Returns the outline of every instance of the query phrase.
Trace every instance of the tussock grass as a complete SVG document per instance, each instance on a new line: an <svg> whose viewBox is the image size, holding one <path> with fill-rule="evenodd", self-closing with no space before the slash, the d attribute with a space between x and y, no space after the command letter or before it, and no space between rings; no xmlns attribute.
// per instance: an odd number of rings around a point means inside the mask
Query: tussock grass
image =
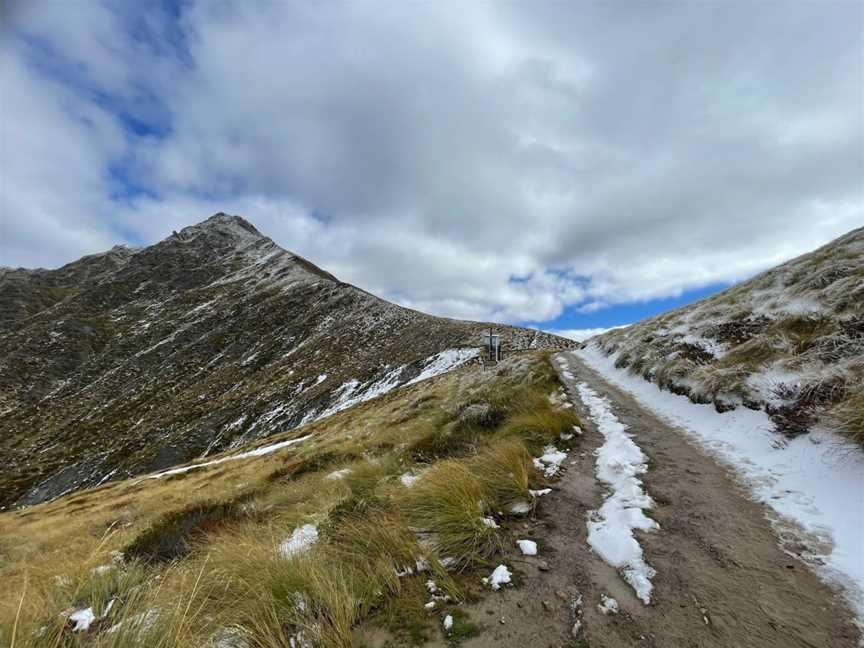
<svg viewBox="0 0 864 648"><path fill-rule="evenodd" d="M387 624L400 636L416 639L440 632L439 620L422 606L430 598L424 583L429 577L456 602L465 596L460 581L471 568L483 565L502 549L501 531L483 520L517 500L531 500L527 489L538 486L530 455L579 423L573 413L550 403L549 396L560 384L544 356L535 354L506 362L495 371L459 371L421 385L397 391L311 426L311 439L284 452L185 473L182 480L137 480L112 484L25 511L0 515L1 577L12 595L0 599L0 645L5 645L25 648L183 648L212 646L219 633L240 636L253 648L288 648L299 636L326 648L350 647L352 629L364 618ZM305 553L286 558L277 549L295 528L308 522L318 525L318 541ZM72 633L66 622L69 609L91 607L100 618L88 633ZM408 488L399 483L399 474L418 471L417 459L424 462L421 478ZM115 550L125 550L126 562L97 574L92 569L110 563ZM57 575L69 577L61 587L54 579ZM465 618L466 633L475 627ZM330 473L345 469L336 480Z"/></svg>
<svg viewBox="0 0 864 648"><path fill-rule="evenodd" d="M528 450L522 441L513 438L494 441L475 457L468 461L468 467L481 483L484 491L492 500L496 509L508 509L510 505L518 501L531 501L529 488L532 481L536 482L540 478L533 465Z"/></svg>
<svg viewBox="0 0 864 648"><path fill-rule="evenodd" d="M829 410L828 417L829 424L835 431L856 443L864 446L864 392L858 392Z"/></svg>
<svg viewBox="0 0 864 648"><path fill-rule="evenodd" d="M202 614L207 597L206 590L213 587L214 583L201 580L202 573L174 567L157 580L140 565L125 565L100 574L89 573L63 574L55 588L46 587L50 580L32 579L36 589L24 589L17 601L22 609L16 620L14 635L9 637L9 648L168 648L197 645L202 641ZM73 624L66 619L71 609L80 610L90 608L95 616L88 632L73 632Z"/></svg>
<svg viewBox="0 0 864 648"><path fill-rule="evenodd" d="M457 460L445 460L435 465L407 492L401 505L406 517L417 530L427 535L429 543L439 555L451 559L455 567L461 570L480 564L502 548L498 530L483 522L493 503L490 494L482 482L465 463Z"/></svg>
<svg viewBox="0 0 864 648"><path fill-rule="evenodd" d="M579 419L571 409L556 409L551 406L547 396L533 390L527 390L516 395L512 408L513 414L503 425L501 431L503 435L513 436L524 440L530 448L535 449L557 441L562 433L568 433L574 425L580 425Z"/></svg>

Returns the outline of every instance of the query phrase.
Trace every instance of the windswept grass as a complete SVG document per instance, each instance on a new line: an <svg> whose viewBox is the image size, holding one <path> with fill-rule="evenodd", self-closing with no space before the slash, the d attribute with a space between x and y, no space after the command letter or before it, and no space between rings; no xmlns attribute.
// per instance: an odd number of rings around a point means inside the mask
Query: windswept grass
<svg viewBox="0 0 864 648"><path fill-rule="evenodd" d="M0 645L16 648L203 648L234 637L252 648L289 648L303 640L328 648L350 647L355 626L364 621L386 625L402 642L416 642L440 630L440 619L423 606L431 596L424 583L432 579L447 610L466 596L466 583L478 581L473 569L487 565L502 549L504 520L498 514L517 502L532 502L528 490L543 485L530 457L579 423L573 413L549 398L560 386L544 355L534 354L502 364L497 371L465 370L371 401L312 426L310 440L279 454L190 473L182 480L142 480L122 482L29 510L0 516L1 576L12 594L0 600ZM302 552L286 556L279 546L304 524L316 525L317 541ZM72 632L69 611L89 608L97 618L88 632ZM471 621L454 612L459 630L449 638L454 642L477 631ZM399 481L405 471L419 476L410 487Z"/></svg>
<svg viewBox="0 0 864 648"><path fill-rule="evenodd" d="M482 563L501 549L501 543L497 530L485 521L492 508L493 501L490 493L466 463L456 460L447 460L439 463L429 470L423 478L408 491L401 506L411 524L427 538L429 544L441 556L452 561L457 570L463 570Z"/></svg>
<svg viewBox="0 0 864 648"><path fill-rule="evenodd" d="M864 392L859 391L846 400L839 403L829 410L828 421L831 427L854 442L864 446Z"/></svg>
<svg viewBox="0 0 864 648"><path fill-rule="evenodd" d="M529 488L532 482L536 483L540 478L532 463L530 453L523 442L514 438L492 441L487 448L467 462L468 468L479 480L484 490L494 503L496 509L508 510L511 505L520 501L529 502L531 498L529 492Z"/></svg>

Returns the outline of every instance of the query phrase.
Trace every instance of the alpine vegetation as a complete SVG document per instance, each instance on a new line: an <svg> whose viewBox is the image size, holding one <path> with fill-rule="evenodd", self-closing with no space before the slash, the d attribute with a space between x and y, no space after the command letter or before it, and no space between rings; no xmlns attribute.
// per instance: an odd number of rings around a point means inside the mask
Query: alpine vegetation
<svg viewBox="0 0 864 648"><path fill-rule="evenodd" d="M532 330L439 318L397 306L341 281L301 257L281 248L244 219L220 213L144 249L116 247L107 252L88 256L55 270L0 269L0 452L6 461L0 480L0 507L33 504L87 487L208 457L330 415L398 387L432 377L476 359L485 334L493 326L508 351L568 345L562 338Z"/></svg>
<svg viewBox="0 0 864 648"><path fill-rule="evenodd" d="M477 632L461 605L485 592L512 587L518 578L504 555L516 534L508 529L540 506L540 496L551 483L531 462L545 447L559 439L579 422L571 409L558 407L550 397L560 386L545 353L531 352L509 358L492 370L473 365L379 396L277 437L272 442L143 479L118 480L46 503L3 514L1 577L11 592L0 604L0 643L22 647L316 646L343 647L354 645L358 633L375 626L402 645L418 642L442 630L450 640ZM536 543L522 545L525 554L536 553Z"/></svg>
<svg viewBox="0 0 864 648"><path fill-rule="evenodd" d="M778 431L790 437L805 434L816 426L832 429L864 445L864 234L861 227L815 251L781 265L707 299L592 339L588 344L613 357L617 366L639 375L674 393L686 395L696 403L713 403L719 412L740 407L766 410Z"/></svg>

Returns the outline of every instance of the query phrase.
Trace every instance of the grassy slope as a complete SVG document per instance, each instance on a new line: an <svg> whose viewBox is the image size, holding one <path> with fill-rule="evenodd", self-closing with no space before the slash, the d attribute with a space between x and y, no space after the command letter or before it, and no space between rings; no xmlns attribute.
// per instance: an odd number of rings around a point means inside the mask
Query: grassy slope
<svg viewBox="0 0 864 648"><path fill-rule="evenodd" d="M659 384L663 388L687 395L696 402L714 403L720 411L741 405L766 409L780 431L790 435L805 433L819 421L864 444L864 229L858 229L809 254L793 260L701 302L669 312L624 329L612 331L596 338L594 342L607 354L616 354L616 364Z"/></svg>
<svg viewBox="0 0 864 648"><path fill-rule="evenodd" d="M132 479L81 492L46 504L0 515L0 577L8 592L0 601L0 646L213 646L217 634L235 633L253 647L289 646L297 633L324 646L351 646L351 628L362 622L391 628L405 642L420 642L439 627L442 610L453 611L456 621L451 640L471 633L472 626L454 605L476 591L476 569L487 569L501 547L501 532L481 520L522 500L536 503L527 491L544 485L530 458L577 422L573 414L548 398L560 385L542 352L513 357L492 373L473 366L391 393L289 433L288 437L311 436L308 440L268 456L229 462L161 479ZM316 524L321 538L311 552L287 560L276 548L301 524ZM66 620L71 609L91 607L100 616L113 598L109 612L86 633L72 633ZM434 612L423 607L430 598L424 583L431 577L451 600L438 599ZM396 571L414 567L420 555L430 564L427 572L399 578ZM398 478L408 471L420 477L409 489ZM330 475L346 468L338 480Z"/></svg>

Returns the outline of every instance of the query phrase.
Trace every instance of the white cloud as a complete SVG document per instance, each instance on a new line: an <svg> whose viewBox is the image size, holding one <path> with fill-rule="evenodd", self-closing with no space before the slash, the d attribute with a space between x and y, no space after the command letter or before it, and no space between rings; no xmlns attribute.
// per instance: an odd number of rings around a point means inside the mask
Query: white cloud
<svg viewBox="0 0 864 648"><path fill-rule="evenodd" d="M0 158L0 264L10 266L39 264L52 265L109 247L116 242L102 207L110 188L105 176L105 164L123 149L123 135L112 116L91 103L78 101L68 90L57 84L35 78L19 59L0 47Z"/></svg>
<svg viewBox="0 0 864 648"><path fill-rule="evenodd" d="M636 8L599 4L466 5L446 2L368 5L205 2L184 3L181 16L91 2L69 19L50 2L14 17L17 31L47 41L66 74L50 74L27 45L13 39L4 51L3 85L22 100L0 104L3 131L2 264L55 265L129 236L148 243L216 211L239 212L280 243L353 283L422 310L463 317L545 321L569 307L587 312L618 302L647 300L718 282L738 280L864 224L864 125L859 100L862 71L861 6L849 4L827 12L815 5L659 5ZM150 194L122 194L106 170L117 164ZM158 125L152 132L122 132L118 115Z"/></svg>
<svg viewBox="0 0 864 648"><path fill-rule="evenodd" d="M549 329L547 332L566 338L580 342L586 341L590 338L618 328L624 328L624 326L615 326L617 327L601 328L567 329Z"/></svg>

